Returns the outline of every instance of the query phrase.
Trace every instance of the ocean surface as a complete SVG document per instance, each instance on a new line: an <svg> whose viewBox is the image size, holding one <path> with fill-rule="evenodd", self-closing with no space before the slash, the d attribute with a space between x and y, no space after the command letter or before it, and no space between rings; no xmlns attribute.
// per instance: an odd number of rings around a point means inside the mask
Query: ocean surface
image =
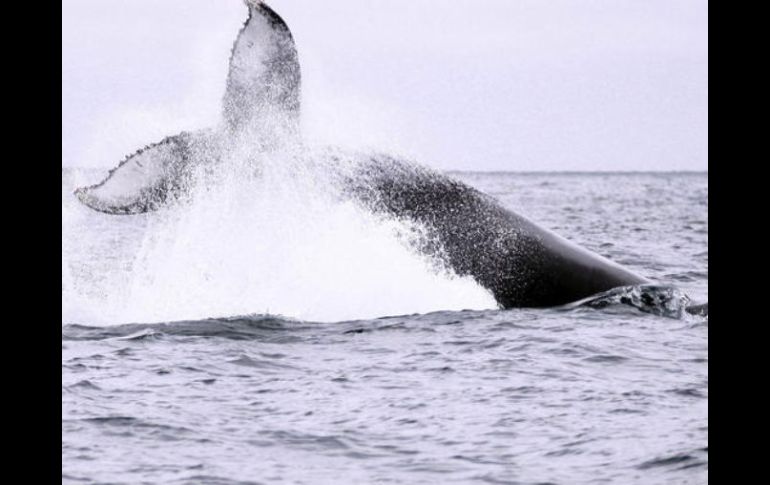
<svg viewBox="0 0 770 485"><path fill-rule="evenodd" d="M72 188L102 178L102 171L64 169L62 179L62 484L421 484L454 483L525 484L704 484L708 482L708 318L674 312L647 311L609 299L601 305L497 311L492 298L472 281L440 273L408 249L390 222L368 219L353 208L312 197L285 180L269 193L231 190L228 197L185 210L134 216L108 216L91 211L74 200ZM675 173L456 173L452 174L540 224L655 281L674 293L673 306L686 294L694 303L708 302L708 173Z"/></svg>

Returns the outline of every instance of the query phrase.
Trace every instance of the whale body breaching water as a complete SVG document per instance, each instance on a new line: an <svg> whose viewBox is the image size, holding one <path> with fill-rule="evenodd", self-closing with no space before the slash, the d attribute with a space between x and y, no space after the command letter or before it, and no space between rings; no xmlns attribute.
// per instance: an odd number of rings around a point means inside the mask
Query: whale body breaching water
<svg viewBox="0 0 770 485"><path fill-rule="evenodd" d="M231 55L220 126L170 136L127 157L101 183L76 190L77 199L94 210L115 215L141 214L185 202L194 192L190 187L200 183L199 171L215 171L232 161L232 147L248 142L248 155L258 171L259 159L283 150L313 158L307 162L335 175L329 178L338 181L340 197L373 213L401 221L419 229L420 237L409 242L413 248L459 276L471 278L492 294L500 307L552 307L574 302L621 287L649 285L651 281L599 255L580 247L504 207L493 198L448 176L410 161L379 153L365 154L349 152L339 148L312 150L305 148L300 128L301 71L296 45L288 27L278 14L261 1L245 0L250 15L237 36Z"/></svg>

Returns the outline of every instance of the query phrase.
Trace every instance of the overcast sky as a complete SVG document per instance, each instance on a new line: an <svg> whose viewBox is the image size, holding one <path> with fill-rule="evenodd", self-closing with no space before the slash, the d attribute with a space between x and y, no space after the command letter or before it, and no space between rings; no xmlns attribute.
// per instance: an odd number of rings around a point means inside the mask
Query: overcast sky
<svg viewBox="0 0 770 485"><path fill-rule="evenodd" d="M439 169L490 170L708 170L708 21L706 0L273 0L269 3L288 23L296 39L303 70L303 123L308 137L350 146L373 146L406 154ZM248 11L241 0L64 0L62 8L62 144L64 166L111 167L134 149L180 131L218 123L230 48Z"/></svg>

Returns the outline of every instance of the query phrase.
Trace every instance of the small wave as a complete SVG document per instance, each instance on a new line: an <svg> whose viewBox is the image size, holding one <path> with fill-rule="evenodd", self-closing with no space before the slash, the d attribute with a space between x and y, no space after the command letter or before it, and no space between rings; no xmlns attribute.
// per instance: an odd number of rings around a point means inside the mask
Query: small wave
<svg viewBox="0 0 770 485"><path fill-rule="evenodd" d="M677 389L672 389L667 392L669 392L681 396L685 397L698 398L705 398L709 397L699 389L695 388L675 388Z"/></svg>
<svg viewBox="0 0 770 485"><path fill-rule="evenodd" d="M342 436L326 435L317 435L279 430L273 431L264 431L260 434L267 439L257 440L250 440L250 443L257 446L265 446L286 445L303 449L316 451L347 450L351 449L352 443L347 443Z"/></svg>
<svg viewBox="0 0 770 485"><path fill-rule="evenodd" d="M183 485L198 485L204 483L210 485L262 485L262 482L247 481L235 480L212 475L195 475L188 478L181 479L180 481L174 482Z"/></svg>
<svg viewBox="0 0 770 485"><path fill-rule="evenodd" d="M584 361L594 363L606 363L613 364L620 363L624 362L628 360L628 358L622 356L614 355L607 355L603 354L601 355L597 355L585 358Z"/></svg>
<svg viewBox="0 0 770 485"><path fill-rule="evenodd" d="M289 365L276 363L266 359L257 359L246 355L242 355L238 358L227 362L234 365L268 370L271 369L284 369L297 370L296 367Z"/></svg>
<svg viewBox="0 0 770 485"><path fill-rule="evenodd" d="M645 462L637 466L638 469L644 470L661 467L674 467L678 470L702 466L707 466L707 460L705 461L688 453L679 453L672 455L653 459Z"/></svg>
<svg viewBox="0 0 770 485"><path fill-rule="evenodd" d="M65 385L65 389L70 390L74 390L78 389L85 390L101 390L101 388L88 380L82 380L76 383L66 386Z"/></svg>
<svg viewBox="0 0 770 485"><path fill-rule="evenodd" d="M273 315L252 315L155 323L132 323L104 326L94 326L78 324L70 324L62 326L62 341L99 340L115 339L128 342L137 341L160 340L170 336L181 337L222 338L232 340L253 340L277 343L288 343L300 341L309 336L306 332L312 330L313 338L323 333L331 333L345 335L356 335L383 332L435 332L437 327L460 324L473 324L474 320L480 323L498 320L508 315L503 311L497 310L465 310L461 311L447 311L382 317L374 319L327 322L304 321ZM120 352L129 353L128 347ZM451 342L458 345L463 342Z"/></svg>
<svg viewBox="0 0 770 485"><path fill-rule="evenodd" d="M64 473L62 473L62 483L66 482L64 481L74 482L81 483L79 482L86 483L92 483L92 479L84 477L80 477Z"/></svg>
<svg viewBox="0 0 770 485"><path fill-rule="evenodd" d="M297 331L309 328L308 322L300 322L280 317L264 315L225 318L150 324L127 324L104 327L89 326L76 324L62 326L62 340L99 340L114 339L134 341L138 340L157 339L167 335L179 337L213 337L234 340L254 340L277 341L295 340L300 337L291 335L289 331Z"/></svg>
<svg viewBox="0 0 770 485"><path fill-rule="evenodd" d="M155 423L129 416L105 416L103 417L84 418L75 421L84 422L102 426L108 426L127 427L141 429L141 428L148 429L166 431L171 431L177 433L188 433L193 432L189 428Z"/></svg>
<svg viewBox="0 0 770 485"><path fill-rule="evenodd" d="M125 437L140 436L145 436L151 439L170 442L171 441L180 441L190 439L195 439L196 434L188 427L153 422L131 416L119 415L114 416L106 416L76 419L62 419L62 426L74 426L78 427L84 424L97 427L112 435Z"/></svg>

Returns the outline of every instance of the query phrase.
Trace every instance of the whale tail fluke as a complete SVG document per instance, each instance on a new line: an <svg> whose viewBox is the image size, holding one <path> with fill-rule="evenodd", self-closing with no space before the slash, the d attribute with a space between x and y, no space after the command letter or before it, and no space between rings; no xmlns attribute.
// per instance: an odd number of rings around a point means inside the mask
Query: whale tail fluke
<svg viewBox="0 0 770 485"><path fill-rule="evenodd" d="M82 203L95 210L109 214L124 215L137 214L155 210L182 195L186 188L193 165L198 160L209 162L217 155L212 146L213 136L208 130L192 133L184 132L148 146L129 156L115 168L110 171L106 179L95 185L76 189L75 194Z"/></svg>
<svg viewBox="0 0 770 485"><path fill-rule="evenodd" d="M224 129L217 132L203 131L176 135L144 148L129 156L108 174L108 178L96 185L77 189L75 193L79 200L92 209L109 214L138 214L154 210L185 193L188 176L196 162L209 163L218 156L216 148L222 136L244 139L264 148L279 146L286 140L294 140L299 131L300 73L298 57L293 38L285 22L263 2L255 0L244 0L249 9L249 16L233 46L223 104Z"/></svg>
<svg viewBox="0 0 770 485"><path fill-rule="evenodd" d="M279 15L261 1L245 0L249 10L249 17L239 33L233 46L223 104L223 116L229 131L239 131L256 123L260 130L266 130L272 125L282 130L297 131L299 122L301 74L298 56L293 37L287 25ZM274 134L269 132L260 136L269 138Z"/></svg>

